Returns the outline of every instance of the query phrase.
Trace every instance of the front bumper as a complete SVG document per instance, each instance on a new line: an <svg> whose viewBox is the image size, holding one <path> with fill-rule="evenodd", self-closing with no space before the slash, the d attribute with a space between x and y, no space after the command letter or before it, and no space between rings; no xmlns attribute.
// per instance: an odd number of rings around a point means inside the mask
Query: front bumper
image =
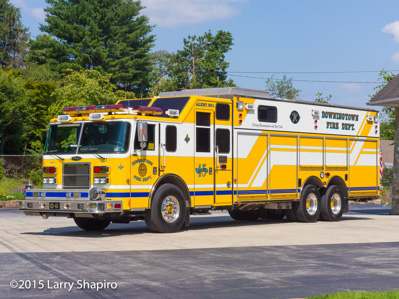
<svg viewBox="0 0 399 299"><path fill-rule="evenodd" d="M119 200L107 200L103 199L99 200L89 200L89 190L60 190L38 189L34 189L30 190L27 190L25 200L19 200L19 209L27 215L55 216L86 217L121 214L123 211L123 202Z"/></svg>

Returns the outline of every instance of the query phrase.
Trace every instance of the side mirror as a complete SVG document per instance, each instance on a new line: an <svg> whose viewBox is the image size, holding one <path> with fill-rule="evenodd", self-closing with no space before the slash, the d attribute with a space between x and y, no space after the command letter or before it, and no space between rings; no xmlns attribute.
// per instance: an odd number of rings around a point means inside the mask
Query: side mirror
<svg viewBox="0 0 399 299"><path fill-rule="evenodd" d="M141 122L138 122L138 141L140 142L140 146L144 149L148 140L148 129L147 122L143 121L139 121Z"/></svg>

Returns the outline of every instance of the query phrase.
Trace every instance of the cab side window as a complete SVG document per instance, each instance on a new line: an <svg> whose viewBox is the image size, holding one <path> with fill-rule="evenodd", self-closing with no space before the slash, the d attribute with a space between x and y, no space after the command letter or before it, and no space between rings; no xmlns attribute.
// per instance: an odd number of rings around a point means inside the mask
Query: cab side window
<svg viewBox="0 0 399 299"><path fill-rule="evenodd" d="M146 147L145 146L144 150L154 151L155 149L155 125L153 124L148 124L148 141ZM140 144L138 140L138 132L136 127L134 146L134 149L141 149Z"/></svg>
<svg viewBox="0 0 399 299"><path fill-rule="evenodd" d="M168 125L165 129L165 140L166 145L165 145L167 153L168 152L176 152L177 146L177 130L176 126Z"/></svg>
<svg viewBox="0 0 399 299"><path fill-rule="evenodd" d="M196 152L210 152L210 113L200 112L196 112Z"/></svg>

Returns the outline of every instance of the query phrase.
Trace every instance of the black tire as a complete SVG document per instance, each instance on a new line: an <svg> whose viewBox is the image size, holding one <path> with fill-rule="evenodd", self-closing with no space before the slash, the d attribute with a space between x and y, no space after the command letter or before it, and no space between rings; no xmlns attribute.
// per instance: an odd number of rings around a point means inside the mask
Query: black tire
<svg viewBox="0 0 399 299"><path fill-rule="evenodd" d="M316 222L320 216L321 208L321 199L320 194L317 188L313 185L308 185L302 189L301 195L299 203L294 210L296 216L299 222Z"/></svg>
<svg viewBox="0 0 399 299"><path fill-rule="evenodd" d="M156 232L171 233L179 231L184 224L187 212L186 201L183 193L177 186L168 183L161 186L156 192L153 198L151 209L145 211L145 221L149 229Z"/></svg>
<svg viewBox="0 0 399 299"><path fill-rule="evenodd" d="M74 220L77 226L82 229L84 230L91 231L100 231L104 229L110 224L110 220L97 219L93 218L74 218Z"/></svg>
<svg viewBox="0 0 399 299"><path fill-rule="evenodd" d="M268 219L279 220L284 218L285 214L285 210L281 210L272 209L274 210L266 209L260 209L259 212L259 217L262 219Z"/></svg>
<svg viewBox="0 0 399 299"><path fill-rule="evenodd" d="M295 211L297 208L298 204L297 202L293 202L292 204L292 208L290 209L285 210L286 217L289 222L297 222L298 220Z"/></svg>
<svg viewBox="0 0 399 299"><path fill-rule="evenodd" d="M237 209L229 211L230 216L235 220L238 221L257 221L259 218L259 214L258 210L252 210L244 211L236 210Z"/></svg>
<svg viewBox="0 0 399 299"><path fill-rule="evenodd" d="M333 185L327 189L326 193L322 196L321 201L321 210L320 219L327 221L340 221L342 217L344 209L344 199L342 195L339 186Z"/></svg>

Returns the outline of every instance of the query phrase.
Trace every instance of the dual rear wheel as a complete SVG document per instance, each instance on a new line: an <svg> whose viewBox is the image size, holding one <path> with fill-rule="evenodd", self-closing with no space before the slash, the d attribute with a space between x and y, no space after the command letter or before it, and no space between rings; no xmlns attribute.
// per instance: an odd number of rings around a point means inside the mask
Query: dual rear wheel
<svg viewBox="0 0 399 299"><path fill-rule="evenodd" d="M311 222L315 222L319 219L327 221L337 221L341 220L344 209L344 200L339 187L335 185L330 186L325 193L321 196L317 188L313 185L307 185L302 191L300 201L292 204L292 209L286 211L286 216L289 221Z"/></svg>

